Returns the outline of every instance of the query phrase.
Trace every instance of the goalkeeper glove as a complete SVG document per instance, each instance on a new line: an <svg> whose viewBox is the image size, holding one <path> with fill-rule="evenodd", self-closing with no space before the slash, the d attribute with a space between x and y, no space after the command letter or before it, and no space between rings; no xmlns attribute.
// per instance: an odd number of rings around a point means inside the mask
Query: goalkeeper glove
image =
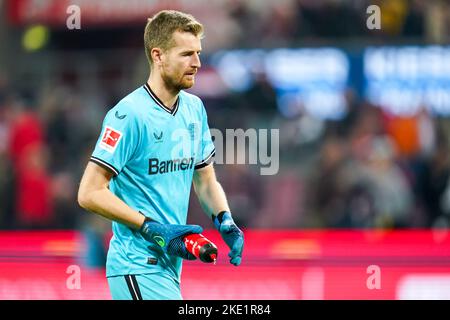
<svg viewBox="0 0 450 320"><path fill-rule="evenodd" d="M241 262L244 243L244 236L242 231L238 228L233 219L230 212L222 211L216 216L213 215L212 218L215 226L220 233L225 242L231 250L228 255L230 258L230 263L236 266L240 265Z"/></svg>
<svg viewBox="0 0 450 320"><path fill-rule="evenodd" d="M151 243L156 244L163 252L173 256L181 257L181 258L189 260L194 260L197 258L187 250L183 240L184 236L191 234L200 233L203 231L202 227L195 225L162 224L147 217L146 218L139 231L143 238Z"/></svg>

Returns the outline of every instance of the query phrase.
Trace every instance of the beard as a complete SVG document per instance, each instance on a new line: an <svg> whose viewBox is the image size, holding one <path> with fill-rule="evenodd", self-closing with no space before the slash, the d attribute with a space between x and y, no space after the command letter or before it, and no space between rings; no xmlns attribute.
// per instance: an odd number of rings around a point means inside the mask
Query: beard
<svg viewBox="0 0 450 320"><path fill-rule="evenodd" d="M192 87L194 83L194 80L190 81L185 80L184 76L182 74L181 78L180 76L176 77L170 75L166 73L165 73L161 75L163 81L166 87L169 91L174 91L179 92L179 91L184 89L188 89Z"/></svg>

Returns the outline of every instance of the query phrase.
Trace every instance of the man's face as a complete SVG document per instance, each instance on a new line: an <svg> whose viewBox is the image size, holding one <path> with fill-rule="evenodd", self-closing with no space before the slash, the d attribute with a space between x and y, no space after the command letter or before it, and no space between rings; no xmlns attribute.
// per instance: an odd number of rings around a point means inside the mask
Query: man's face
<svg viewBox="0 0 450 320"><path fill-rule="evenodd" d="M180 32L176 31L173 35L174 46L162 54L161 76L167 87L179 90L191 88L195 82L195 75L201 66L200 58L199 57L201 50L201 41L199 37L187 32Z"/></svg>

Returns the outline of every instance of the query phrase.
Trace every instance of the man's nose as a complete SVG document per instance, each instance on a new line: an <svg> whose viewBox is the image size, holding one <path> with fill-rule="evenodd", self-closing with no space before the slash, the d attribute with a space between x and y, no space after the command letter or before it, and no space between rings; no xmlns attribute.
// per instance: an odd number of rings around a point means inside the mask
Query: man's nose
<svg viewBox="0 0 450 320"><path fill-rule="evenodd" d="M194 53L193 57L192 55L191 67L200 68L201 66L200 56L196 53Z"/></svg>

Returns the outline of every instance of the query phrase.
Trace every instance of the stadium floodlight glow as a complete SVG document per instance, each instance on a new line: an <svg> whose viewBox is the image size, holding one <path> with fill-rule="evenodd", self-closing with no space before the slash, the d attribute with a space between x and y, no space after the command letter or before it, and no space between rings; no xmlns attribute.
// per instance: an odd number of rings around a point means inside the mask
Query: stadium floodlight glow
<svg viewBox="0 0 450 320"><path fill-rule="evenodd" d="M346 53L339 49L323 47L325 48L279 49L272 50L265 58L265 66L269 81L277 91L278 99L278 108L285 117L293 117L304 112L319 119L330 119L337 120L342 118L346 111L346 101L344 96L349 80L350 63Z"/></svg>
<svg viewBox="0 0 450 320"><path fill-rule="evenodd" d="M245 53L240 51L228 51L226 52L220 52L213 56L211 60L213 64L217 69L223 81L228 88L234 91L239 92L246 91L252 86L253 80L250 70L244 61Z"/></svg>
<svg viewBox="0 0 450 320"><path fill-rule="evenodd" d="M282 48L271 50L254 49L250 50L238 50L222 51L214 55L211 60L212 65L216 67L224 82L230 90L241 92L248 90L255 84L257 74L264 74L276 92L279 112L286 117L294 117L300 112L304 111L310 115L322 119L340 119L346 113L346 103L344 95L349 81L350 67L350 62L346 53L338 48L323 47L325 48L302 48L298 49Z"/></svg>
<svg viewBox="0 0 450 320"><path fill-rule="evenodd" d="M376 47L370 47L365 50L364 57L365 96L372 103L395 115L402 116L413 116L423 108L435 115L450 116L450 46L434 46Z"/></svg>

